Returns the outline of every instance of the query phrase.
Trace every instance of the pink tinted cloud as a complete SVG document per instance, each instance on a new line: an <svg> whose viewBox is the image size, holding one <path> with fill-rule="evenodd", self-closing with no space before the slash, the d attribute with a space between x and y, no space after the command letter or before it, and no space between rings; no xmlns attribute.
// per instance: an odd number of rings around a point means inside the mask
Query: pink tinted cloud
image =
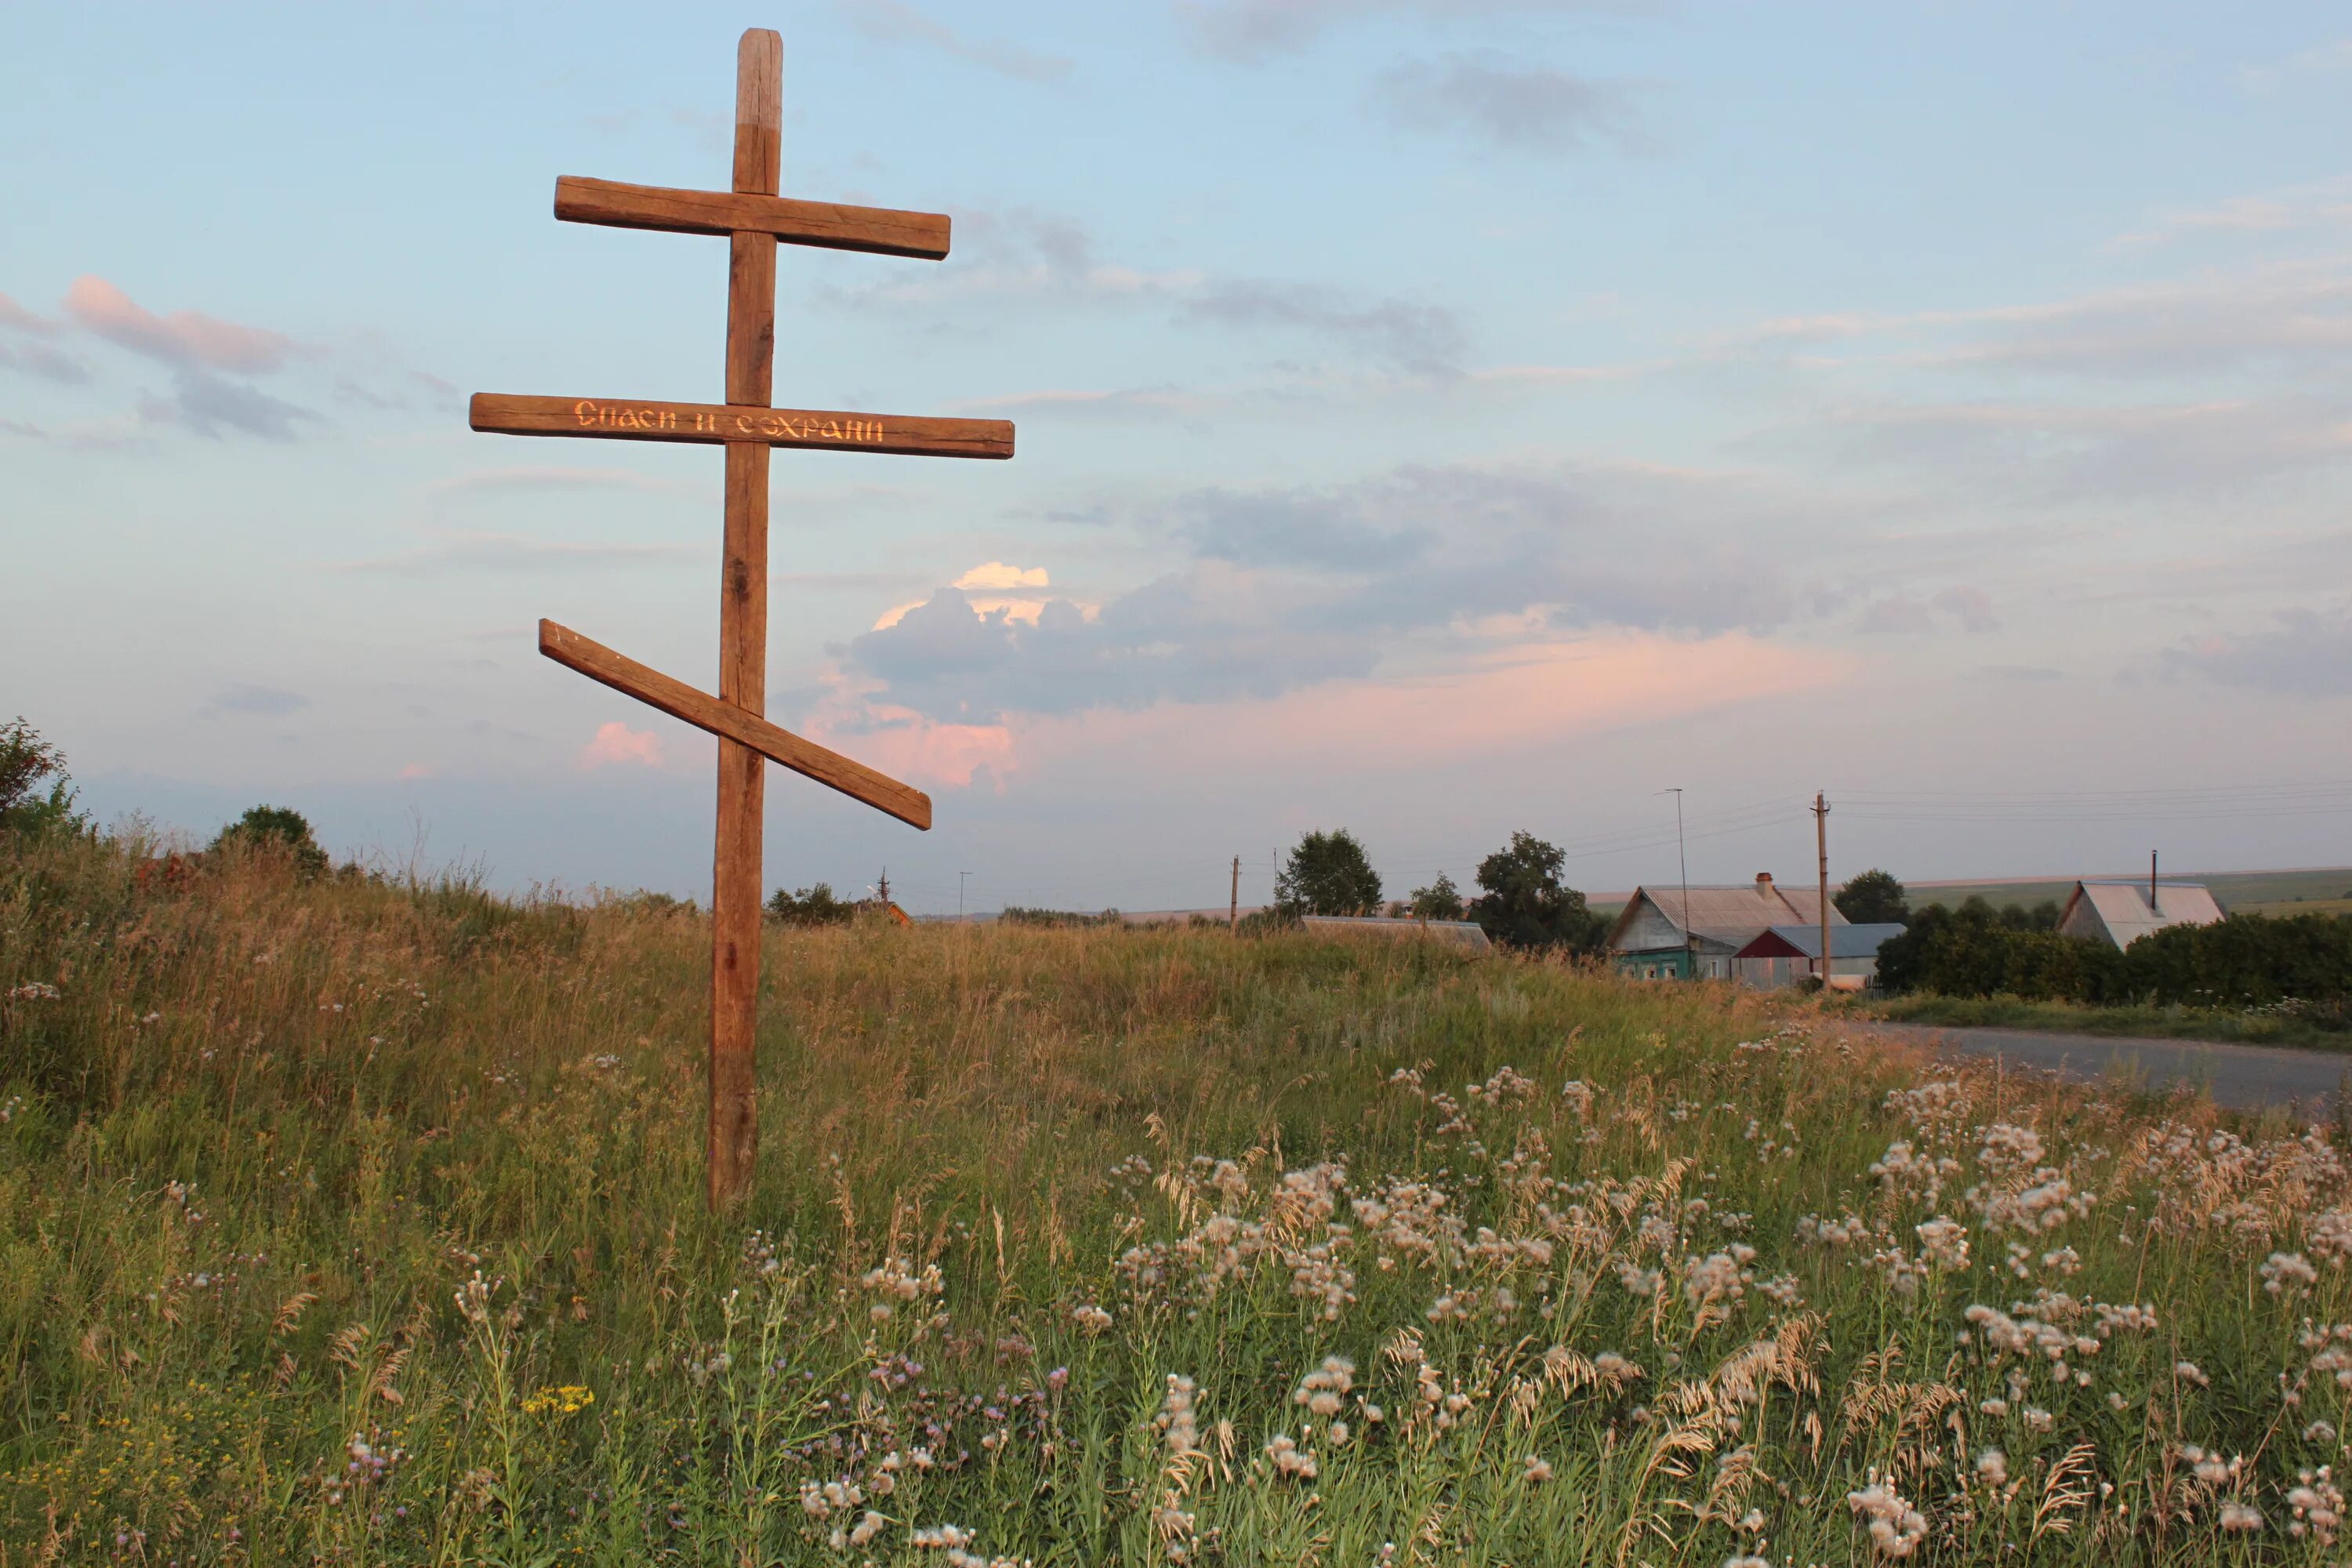
<svg viewBox="0 0 2352 1568"><path fill-rule="evenodd" d="M75 279L63 303L66 313L83 328L126 349L173 365L243 374L265 373L278 369L299 346L290 338L268 330L234 323L188 310L159 317L135 302L117 286L92 274Z"/></svg>
<svg viewBox="0 0 2352 1568"><path fill-rule="evenodd" d="M618 721L602 723L593 739L580 752L577 764L585 770L609 765L633 764L652 767L661 766L664 761L661 737L651 731L635 731Z"/></svg>
<svg viewBox="0 0 2352 1568"><path fill-rule="evenodd" d="M56 323L33 312L5 293L0 293L0 324L28 333L46 336L54 334L58 329Z"/></svg>
<svg viewBox="0 0 2352 1568"><path fill-rule="evenodd" d="M1628 630L1518 646L1429 677L1325 682L1266 700L1204 704L1164 703L1136 711L1097 710L1068 718L1015 718L1008 724L980 726L936 723L845 681L803 727L809 737L881 771L919 784L967 787L983 767L1000 782L1015 770L1050 772L1057 760L1119 754L1143 765L1190 774L1217 774L1288 763L1380 771L1516 752L1631 724L1655 723L1772 696L1832 686L1849 676L1852 667L1837 655L1780 645L1740 632L1692 640Z"/></svg>
<svg viewBox="0 0 2352 1568"><path fill-rule="evenodd" d="M1513 752L1633 724L1653 724L1753 700L1834 685L1850 672L1843 658L1816 650L1790 647L1740 633L1691 640L1636 632L1610 632L1499 650L1464 668L1425 677L1326 683L1265 701L1206 706L1166 705L1134 713L1104 711L1020 727L1013 742L1043 771L1058 756L1112 748L1168 756L1185 772L1207 773L1285 761L1381 771Z"/></svg>
<svg viewBox="0 0 2352 1568"><path fill-rule="evenodd" d="M1013 732L1007 725L975 726L933 722L908 710L885 705L858 705L813 718L806 728L810 738L896 778L919 784L968 787L979 771L985 767L999 779L1018 766Z"/></svg>

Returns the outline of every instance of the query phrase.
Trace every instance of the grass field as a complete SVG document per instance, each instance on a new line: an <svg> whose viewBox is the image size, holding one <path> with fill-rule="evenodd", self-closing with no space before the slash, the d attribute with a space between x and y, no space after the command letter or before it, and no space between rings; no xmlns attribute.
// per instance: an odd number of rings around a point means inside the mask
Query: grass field
<svg viewBox="0 0 2352 1568"><path fill-rule="evenodd" d="M2225 1121L2204 1104L2131 1105L1871 1049L1807 1015L1712 987L1628 986L1591 972L1419 946L1177 931L839 930L770 936L760 1184L741 1212L709 1219L700 1206L705 927L646 904L509 906L463 887L295 882L266 865L215 865L184 886L139 888L126 857L79 847L0 859L0 1563L1228 1564L2335 1562L2352 1346L2352 1176L2327 1131Z"/></svg>

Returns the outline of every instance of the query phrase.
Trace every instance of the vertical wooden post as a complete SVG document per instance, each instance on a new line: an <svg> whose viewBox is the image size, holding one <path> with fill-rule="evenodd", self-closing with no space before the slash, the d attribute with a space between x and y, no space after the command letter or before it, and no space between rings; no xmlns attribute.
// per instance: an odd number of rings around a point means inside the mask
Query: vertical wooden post
<svg viewBox="0 0 2352 1568"><path fill-rule="evenodd" d="M713 888L713 953L707 1195L714 1210L740 1198L751 1181L756 1158L755 1044L761 929L763 760L736 741L719 740ZM726 447L719 698L753 714L763 714L766 654L770 448L763 443L731 442ZM774 235L737 232L731 236L726 355L726 402L767 406L772 395L776 245ZM753 28L740 43L733 179L736 193L774 195L780 192L782 44L776 32Z"/></svg>
<svg viewBox="0 0 2352 1568"><path fill-rule="evenodd" d="M1238 918L1238 881L1240 858L1237 854L1233 859L1231 899L1229 913L1229 931L1237 934Z"/></svg>
<svg viewBox="0 0 2352 1568"><path fill-rule="evenodd" d="M1817 845L1819 858L1819 913L1822 952L1822 993L1825 998L1829 992L1832 971L1831 936L1829 881L1826 848L1826 817L1828 811L1824 793L1817 792L1814 812L1817 821Z"/></svg>

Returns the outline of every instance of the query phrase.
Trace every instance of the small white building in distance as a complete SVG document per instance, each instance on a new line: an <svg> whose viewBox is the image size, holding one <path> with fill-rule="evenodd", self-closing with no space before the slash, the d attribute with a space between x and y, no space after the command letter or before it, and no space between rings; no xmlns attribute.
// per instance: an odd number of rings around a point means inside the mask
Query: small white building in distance
<svg viewBox="0 0 2352 1568"><path fill-rule="evenodd" d="M2200 884L2154 883L2145 880L2078 880L2063 908L2058 929L2064 935L2093 941L2106 941L2122 949L2142 936L2170 926L2216 924L2225 916L2209 890Z"/></svg>

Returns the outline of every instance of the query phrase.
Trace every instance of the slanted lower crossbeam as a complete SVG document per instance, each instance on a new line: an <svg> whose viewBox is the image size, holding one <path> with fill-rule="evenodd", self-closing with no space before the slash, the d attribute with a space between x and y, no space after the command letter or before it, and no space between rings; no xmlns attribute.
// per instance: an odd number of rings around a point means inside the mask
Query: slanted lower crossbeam
<svg viewBox="0 0 2352 1568"><path fill-rule="evenodd" d="M746 31L739 48L732 190L687 191L565 176L558 182L554 211L560 219L624 227L726 236L730 243L724 404L477 394L468 413L474 430L509 434L719 444L726 453L719 678L715 696L642 665L549 620L541 622L541 650L546 657L719 736L718 787L714 843L708 1194L715 1208L740 1195L751 1183L756 1149L753 1058L761 948L763 763L771 760L922 829L931 825L928 795L772 724L764 718L770 456L774 447L983 458L1012 457L1013 427L1002 421L875 415L772 407L776 245L783 243L937 259L948 252L950 220L938 215L798 201L780 195L782 40L772 31Z"/></svg>
<svg viewBox="0 0 2352 1568"><path fill-rule="evenodd" d="M928 795L635 660L551 619L540 620L539 645L542 656L705 731L730 742L922 830L932 826L932 805Z"/></svg>

